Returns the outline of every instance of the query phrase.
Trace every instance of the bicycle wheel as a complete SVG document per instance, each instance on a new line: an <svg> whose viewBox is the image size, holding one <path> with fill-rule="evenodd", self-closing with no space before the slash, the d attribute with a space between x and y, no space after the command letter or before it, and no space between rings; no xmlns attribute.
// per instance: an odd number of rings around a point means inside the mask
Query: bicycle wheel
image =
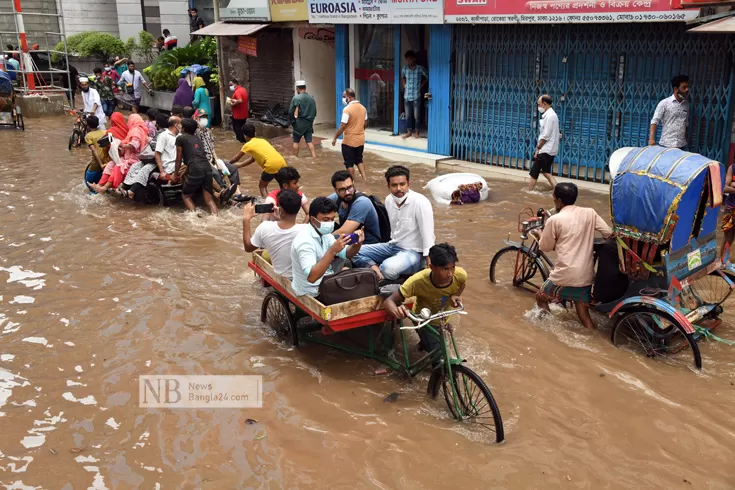
<svg viewBox="0 0 735 490"><path fill-rule="evenodd" d="M69 139L69 140L68 148L70 152L77 144L81 135L81 131L79 129L75 128L72 132L72 133Z"/></svg>
<svg viewBox="0 0 735 490"><path fill-rule="evenodd" d="M489 272L490 280L493 284L505 286L510 285L517 287L524 287L528 286L534 290L539 289L542 283L547 279L549 274L547 268L538 258L534 258L530 256L527 249L514 246L509 246L498 251L492 259Z"/></svg>
<svg viewBox="0 0 735 490"><path fill-rule="evenodd" d="M702 365L700 350L692 334L685 332L680 323L669 314L644 307L636 310L622 313L612 329L611 336L612 343L619 347L625 346L636 352L641 352L649 358L657 358L676 365L689 365L689 357L683 354L687 347L691 350L694 365L697 369L701 369Z"/></svg>
<svg viewBox="0 0 735 490"><path fill-rule="evenodd" d="M298 339L294 321L286 299L276 292L270 292L265 297L262 304L261 315L261 321L270 326L281 340L288 342L295 346L298 346Z"/></svg>
<svg viewBox="0 0 735 490"><path fill-rule="evenodd" d="M455 419L476 424L494 432L497 444L504 441L504 430L501 415L496 402L490 390L478 374L463 365L453 365L451 369L457 399L455 403L452 391L452 380L445 374L442 386L445 400L451 412Z"/></svg>
<svg viewBox="0 0 735 490"><path fill-rule="evenodd" d="M145 189L145 200L147 204L155 205L163 207L165 203L164 194L160 187L153 182L149 182Z"/></svg>
<svg viewBox="0 0 735 490"><path fill-rule="evenodd" d="M720 305L726 302L731 295L731 290L726 280L716 271L706 276L699 278L690 285L692 290L702 305Z"/></svg>

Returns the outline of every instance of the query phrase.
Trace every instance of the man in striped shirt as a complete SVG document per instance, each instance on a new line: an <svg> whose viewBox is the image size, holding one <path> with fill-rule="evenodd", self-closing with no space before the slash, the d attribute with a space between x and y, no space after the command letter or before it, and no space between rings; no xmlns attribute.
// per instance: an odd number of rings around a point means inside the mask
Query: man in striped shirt
<svg viewBox="0 0 735 490"><path fill-rule="evenodd" d="M164 50L172 50L177 48L177 44L178 42L177 37L172 35L168 29L165 29L161 32L164 36Z"/></svg>
<svg viewBox="0 0 735 490"><path fill-rule="evenodd" d="M422 101L421 97L422 91L428 86L428 73L425 67L416 64L416 53L410 50L404 55L408 65L403 67L401 80L404 91L404 107L407 119L407 133L403 137L404 139L409 138L413 133L418 139L422 112Z"/></svg>

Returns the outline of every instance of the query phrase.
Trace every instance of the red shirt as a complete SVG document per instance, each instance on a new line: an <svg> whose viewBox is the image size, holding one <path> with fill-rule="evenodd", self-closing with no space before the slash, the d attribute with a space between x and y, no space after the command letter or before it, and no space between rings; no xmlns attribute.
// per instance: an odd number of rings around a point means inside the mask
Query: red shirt
<svg viewBox="0 0 735 490"><path fill-rule="evenodd" d="M233 94L232 99L240 99L242 102L238 104L231 107L232 117L235 119L246 119L249 117L248 104L248 93L246 89L241 86L237 86Z"/></svg>
<svg viewBox="0 0 735 490"><path fill-rule="evenodd" d="M278 198L279 193L280 195L281 189L275 189L269 193L268 192L267 197L272 199L275 201L275 205L277 206L279 205ZM300 190L296 193L301 197L303 202L303 194Z"/></svg>

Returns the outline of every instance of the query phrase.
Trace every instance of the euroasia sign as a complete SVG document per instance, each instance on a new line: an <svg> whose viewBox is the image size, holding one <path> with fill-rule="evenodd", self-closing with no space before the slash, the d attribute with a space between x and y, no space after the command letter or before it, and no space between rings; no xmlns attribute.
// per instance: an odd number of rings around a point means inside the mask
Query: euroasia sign
<svg viewBox="0 0 735 490"><path fill-rule="evenodd" d="M447 23L599 23L626 22L686 21L697 17L698 10L686 10L678 9L680 1L661 0L563 0L445 0L445 19Z"/></svg>
<svg viewBox="0 0 735 490"><path fill-rule="evenodd" d="M443 0L307 0L309 23L348 24L397 24L406 23L429 24L443 24Z"/></svg>

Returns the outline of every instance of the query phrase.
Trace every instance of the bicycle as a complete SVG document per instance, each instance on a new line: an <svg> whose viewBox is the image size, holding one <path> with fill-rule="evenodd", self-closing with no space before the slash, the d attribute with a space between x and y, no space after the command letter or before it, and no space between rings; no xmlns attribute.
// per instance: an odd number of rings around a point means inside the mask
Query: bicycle
<svg viewBox="0 0 735 490"><path fill-rule="evenodd" d="M508 246L498 251L492 259L489 271L490 281L494 284L509 284L515 287L523 288L533 292L539 289L548 278L553 265L552 261L539 248L538 240L531 232L538 229L543 229L546 221L550 215L546 210L539 209L534 217L531 208L526 208L520 213L518 221L518 230L521 234L521 243L510 241L510 233L504 243ZM531 282L538 272L541 276L541 283ZM529 247L524 243L529 239L529 235L532 241Z"/></svg>
<svg viewBox="0 0 735 490"><path fill-rule="evenodd" d="M82 146L85 137L87 133L87 126L85 114L83 110L77 109L70 111L70 115L75 116L75 122L69 140L68 148L70 152L74 148L78 148Z"/></svg>

